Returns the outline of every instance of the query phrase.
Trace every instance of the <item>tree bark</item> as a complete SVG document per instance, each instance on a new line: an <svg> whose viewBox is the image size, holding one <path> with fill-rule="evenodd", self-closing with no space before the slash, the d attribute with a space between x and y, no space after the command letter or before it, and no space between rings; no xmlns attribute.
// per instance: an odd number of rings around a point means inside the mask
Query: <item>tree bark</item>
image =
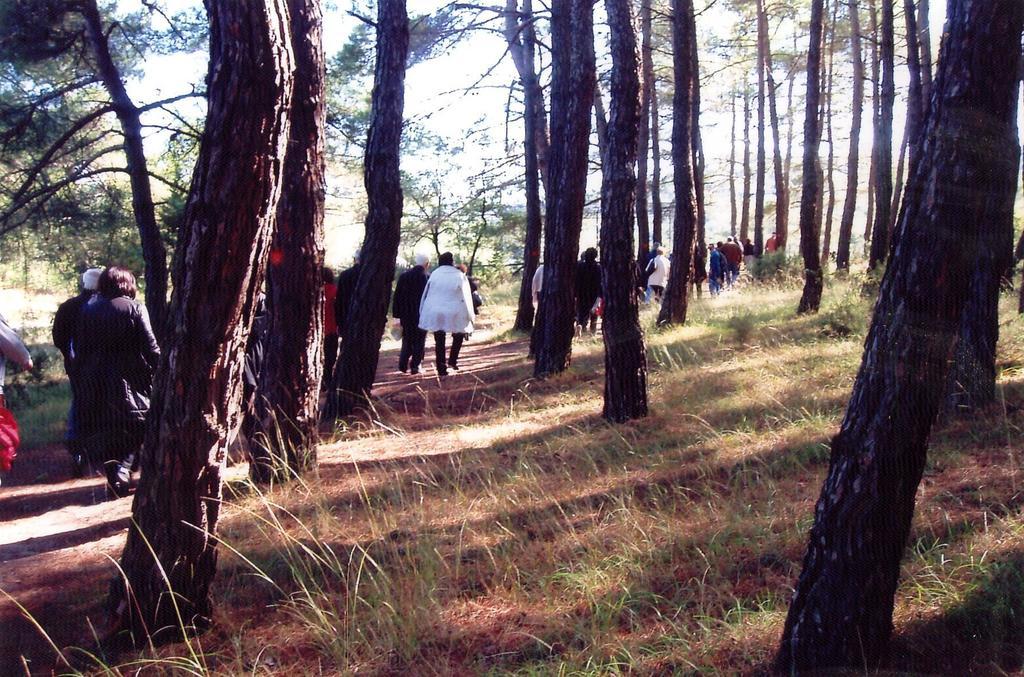
<svg viewBox="0 0 1024 677"><path fill-rule="evenodd" d="M736 98L735 93L731 96L731 125L730 146L729 169L730 213L730 236L737 237L737 217L738 216L736 186Z"/></svg>
<svg viewBox="0 0 1024 677"><path fill-rule="evenodd" d="M892 192L892 126L895 95L894 80L894 33L893 0L882 0L882 17L880 29L880 57L881 83L879 107L876 112L873 151L875 166L875 216L873 225L868 269L873 270L887 258L890 241L889 235Z"/></svg>
<svg viewBox="0 0 1024 677"><path fill-rule="evenodd" d="M904 13L906 26L907 57L909 81L908 91L906 127L905 131L907 148L907 177L914 176L915 164L920 153L921 137L927 113L927 103L924 97L922 75L921 51L918 41L918 32L916 12L913 0L904 0Z"/></svg>
<svg viewBox="0 0 1024 677"><path fill-rule="evenodd" d="M823 0L812 0L809 45L807 61L807 87L805 117L803 129L804 152L802 169L803 173L800 214L801 251L805 268L805 282L798 309L798 313L813 313L819 310L823 284L819 253L819 234L818 229L820 204L819 200L822 187L819 154L821 135L819 108L821 92L821 75L824 14Z"/></svg>
<svg viewBox="0 0 1024 677"><path fill-rule="evenodd" d="M792 601L776 663L778 672L819 671L835 667L873 671L885 656L892 629L893 601L903 552L913 516L915 495L925 465L928 437L940 403L969 287L962 283L973 268L979 233L996 217L1011 209L1016 186L1015 85L1013 76L1024 19L1024 5L1017 0L951 0L926 136L911 195L923 196L908 203L897 228L895 252L885 273L860 369L840 432L833 440L830 467L818 502L802 572Z"/></svg>
<svg viewBox="0 0 1024 677"><path fill-rule="evenodd" d="M675 210L673 225L673 256L669 279L657 321L659 325L684 324L687 314L689 288L692 274L695 239L698 223L697 200L694 175L693 100L695 81L698 76L694 54L694 43L696 39L696 27L692 0L674 0L672 18L674 80L672 152L674 170Z"/></svg>
<svg viewBox="0 0 1024 677"><path fill-rule="evenodd" d="M652 170L650 192L650 198L652 214L651 225L651 233L653 241L663 244L663 208L661 194L661 164L660 141L660 125L657 83L656 76L652 81L650 104L651 108L650 119L651 164Z"/></svg>
<svg viewBox="0 0 1024 677"><path fill-rule="evenodd" d="M875 121L878 120L880 103L880 66L878 45L879 37L876 0L869 0L869 9L870 27L872 38L870 42L871 46L872 115L873 133ZM877 168L873 142L869 163L868 189L864 238L864 255L869 257L871 239L875 216L875 198L877 178Z"/></svg>
<svg viewBox="0 0 1024 677"><path fill-rule="evenodd" d="M551 6L552 79L551 84L551 145L544 256L544 276L535 347L535 375L541 377L564 371L570 365L575 311L574 275L584 208L595 75L592 4L587 0L555 0Z"/></svg>
<svg viewBox="0 0 1024 677"><path fill-rule="evenodd" d="M109 95L123 134L125 160L131 188L133 213L140 240L145 268L145 293L146 305L155 334L161 340L167 337L167 288L168 284L167 255L156 219L147 161L144 150L140 109L134 103L127 92L121 74L110 53L108 33L104 30L96 0L84 0L78 7L85 21L87 39L95 57L98 73Z"/></svg>
<svg viewBox="0 0 1024 677"><path fill-rule="evenodd" d="M833 96L834 62L836 46L838 8L839 0L833 0L829 35L828 67L825 82L824 118L828 148L828 153L826 167L824 174L828 189L828 193L823 222L824 226L823 241L820 264L822 271L827 270L831 249L832 226L834 217L835 197L834 167L835 161L833 129Z"/></svg>
<svg viewBox="0 0 1024 677"><path fill-rule="evenodd" d="M346 416L367 403L376 373L381 341L386 322L400 239L403 198L399 167L401 134L403 123L405 73L409 42L409 29L405 0L379 0L378 5L376 61L372 102L372 119L365 153L364 178L368 201L364 240L360 252L360 272L352 298L346 326L338 328L342 332L341 349L327 408L328 417Z"/></svg>
<svg viewBox="0 0 1024 677"><path fill-rule="evenodd" d="M765 107L766 103L765 88L765 45L767 29L758 20L757 27L757 126L758 136L756 152L756 163L754 209L754 244L756 252L762 252L765 241L763 226L764 218L766 173Z"/></svg>
<svg viewBox="0 0 1024 677"><path fill-rule="evenodd" d="M141 482L133 504L133 524L120 562L124 576L112 584L111 606L133 632L136 641L166 629L201 627L208 623L213 609L209 594L217 563L216 531L222 498L222 477L230 435L240 424L241 377L244 352L270 248L287 141L293 65L287 31L288 15L284 1L212 0L207 3L210 21L209 104L204 134L177 247L170 329L156 381L142 464Z"/></svg>
<svg viewBox="0 0 1024 677"><path fill-rule="evenodd" d="M783 164L780 125L776 99L776 86L773 73L773 61L768 30L768 19L765 0L758 0L758 16L759 32L763 32L763 38L759 42L764 51L762 59L765 70L764 75L766 79L770 123L772 128L773 146L773 161L776 201L775 231L779 251L784 251L788 237L789 191Z"/></svg>
<svg viewBox="0 0 1024 677"><path fill-rule="evenodd" d="M741 213L739 231L739 238L744 241L749 238L751 185L750 146L750 93L748 76L745 72L744 77L743 104L744 102L743 113L744 126L743 137L743 171ZM755 245L755 252L760 256L762 250Z"/></svg>
<svg viewBox="0 0 1024 677"><path fill-rule="evenodd" d="M289 138L273 242L267 272L267 305L268 321L264 357L257 397L261 433L254 447L250 475L256 481L284 480L315 467L320 385L323 377L322 369L324 300L322 276L324 245L325 167L325 60L322 42L322 12L319 0L288 0L291 43L296 64L293 88Z"/></svg>
<svg viewBox="0 0 1024 677"><path fill-rule="evenodd" d="M525 168L526 228L523 256L523 270L514 329L520 331L530 331L533 326L535 311L532 298L532 279L539 265L542 233L542 203L540 193L540 158L541 138L546 148L546 128L543 95L536 69L536 36L532 6L532 0L523 0L522 13L516 12L516 0L508 0L506 8L506 34L524 93L524 146Z"/></svg>
<svg viewBox="0 0 1024 677"><path fill-rule="evenodd" d="M638 125L636 169L635 211L638 239L637 261L646 262L650 249L651 237L648 210L647 180L648 174L648 156L652 116L651 111L651 102L654 85L654 73L652 43L652 13L651 0L640 0L640 19L641 39L640 56L641 78L640 101L640 117Z"/></svg>
<svg viewBox="0 0 1024 677"><path fill-rule="evenodd" d="M850 263L850 252L854 217L856 212L860 159L859 150L864 98L864 70L861 46L859 11L858 0L848 0L848 10L850 22L850 44L853 73L850 143L847 165L847 182L843 210L840 223L836 262L837 270L848 270Z"/></svg>
<svg viewBox="0 0 1024 677"><path fill-rule="evenodd" d="M917 12L918 43L920 51L920 68L923 103L925 113L929 109L932 89L932 62L931 49L930 12L929 0L918 0Z"/></svg>
<svg viewBox="0 0 1024 677"><path fill-rule="evenodd" d="M638 181L633 170L636 159L638 127L643 127L643 112L638 100L640 85L637 75L636 42L631 23L629 0L606 0L612 62L610 90L610 115L606 153L602 169L601 227L600 239L602 264L601 269L604 304L603 329L605 356L604 417L614 423L647 416L646 360L644 340L639 321L639 308L635 282L636 268L632 253L633 194Z"/></svg>
<svg viewBox="0 0 1024 677"><path fill-rule="evenodd" d="M693 74L693 89L691 97L692 117L692 133L694 187L697 215L697 227L693 252L692 279L699 293L703 282L706 278L706 214L705 191L705 157L700 126L701 92L698 46L694 27L694 38L691 43L691 54Z"/></svg>

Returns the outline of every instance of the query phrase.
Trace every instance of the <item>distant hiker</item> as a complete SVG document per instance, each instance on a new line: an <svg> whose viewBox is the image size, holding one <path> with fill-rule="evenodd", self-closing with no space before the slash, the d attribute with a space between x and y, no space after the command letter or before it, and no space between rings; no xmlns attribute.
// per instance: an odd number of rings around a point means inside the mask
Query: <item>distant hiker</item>
<svg viewBox="0 0 1024 677"><path fill-rule="evenodd" d="M272 461L268 459L266 444L256 438L260 422L260 412L259 401L260 393L259 384L265 357L265 349L269 323L265 293L260 292L256 298L253 321L246 346L243 364L242 382L243 390L241 433L246 439L250 455L250 462L260 468L252 475L269 477ZM329 384L331 379L325 375L324 380Z"/></svg>
<svg viewBox="0 0 1024 677"><path fill-rule="evenodd" d="M17 450L20 440L18 436L17 424L12 414L6 407L6 403L3 393L7 359L13 361L23 369L30 370L34 367L30 354L18 335L13 331L4 318L0 315L0 471L9 472Z"/></svg>
<svg viewBox="0 0 1024 677"><path fill-rule="evenodd" d="M109 497L127 496L133 464L144 440L146 418L149 410L153 376L160 358L160 351L145 308L136 301L136 281L131 272L124 268L114 266L105 269L100 278L98 296L82 308L76 329L75 366L78 376L80 439L86 455L94 465L103 465L106 471Z"/></svg>
<svg viewBox="0 0 1024 677"><path fill-rule="evenodd" d="M532 279L531 287L533 302L535 308L539 306L540 295L543 287L544 265L540 263Z"/></svg>
<svg viewBox="0 0 1024 677"><path fill-rule="evenodd" d="M575 287L577 336L586 330L588 325L590 333L596 333L597 319L597 304L602 295L601 268L597 261L598 255L598 250L592 247L585 250L581 258L577 263L574 283Z"/></svg>
<svg viewBox="0 0 1024 677"><path fill-rule="evenodd" d="M419 327L420 315L420 306L428 280L429 258L424 254L415 254L415 265L398 277L393 299L392 315L400 321L402 332L402 339L398 370L403 373L409 371L413 374L418 374L424 357L427 332Z"/></svg>
<svg viewBox="0 0 1024 677"><path fill-rule="evenodd" d="M338 352L339 339L335 305L337 296L337 287L335 283L334 274L330 268L325 266L322 271L322 278L324 298L324 311L323 315L324 329L324 366L322 382L322 388L330 382Z"/></svg>
<svg viewBox="0 0 1024 677"><path fill-rule="evenodd" d="M720 241L717 246L712 245L710 249L709 260L709 289L712 296L716 296L720 294L722 286L728 267L728 262L721 250L722 244Z"/></svg>
<svg viewBox="0 0 1024 677"><path fill-rule="evenodd" d="M777 235L774 231L770 238L766 241L764 246L765 252L770 253L775 253L778 249L778 240Z"/></svg>
<svg viewBox="0 0 1024 677"><path fill-rule="evenodd" d="M454 266L454 257L449 251L439 257L438 266L428 279L419 308L419 327L425 331L432 332L434 337L437 374L446 377L449 369L458 370L458 358L464 340L473 330L473 311L470 285L465 275ZM452 333L451 353L446 360L445 349L446 333Z"/></svg>
<svg viewBox="0 0 1024 677"><path fill-rule="evenodd" d="M648 275L648 300L652 296L659 302L661 301L668 282L671 266L670 260L665 255L664 248L658 247L654 253L654 257L648 265L647 269Z"/></svg>
<svg viewBox="0 0 1024 677"><path fill-rule="evenodd" d="M469 274L469 268L464 264L460 264L456 267L464 274L465 274L470 285L473 310L474 317L479 314L479 308L484 304L484 300L479 291L479 280Z"/></svg>
<svg viewBox="0 0 1024 677"><path fill-rule="evenodd" d="M355 253L353 266L343 271L338 275L335 304L335 318L338 328L339 337L343 337L347 324L349 308L358 280L360 271L359 252Z"/></svg>
<svg viewBox="0 0 1024 677"><path fill-rule="evenodd" d="M82 308L97 295L99 279L103 271L99 268L90 268L82 274L80 282L80 293L59 305L54 318L52 332L52 339L55 347L61 352L65 371L68 377L71 393L71 402L67 418L65 437L66 448L72 460L72 476L76 478L81 477L85 471L85 461L78 440L78 426L76 416L76 404L77 372L75 368L76 342L75 333Z"/></svg>
<svg viewBox="0 0 1024 677"><path fill-rule="evenodd" d="M727 262L726 280L730 287L739 278L740 265L743 258L743 249L730 235L725 243L718 246L719 251L723 254Z"/></svg>
<svg viewBox="0 0 1024 677"><path fill-rule="evenodd" d="M745 268L749 274L756 258L754 245L750 239L746 238L743 242L743 246L744 264Z"/></svg>
<svg viewBox="0 0 1024 677"><path fill-rule="evenodd" d="M640 287L644 292L644 302L649 304L653 291L650 285L650 278L653 271L653 261L657 258L659 251L663 252L663 250L658 242L655 242L653 248L645 253L642 261L638 262Z"/></svg>

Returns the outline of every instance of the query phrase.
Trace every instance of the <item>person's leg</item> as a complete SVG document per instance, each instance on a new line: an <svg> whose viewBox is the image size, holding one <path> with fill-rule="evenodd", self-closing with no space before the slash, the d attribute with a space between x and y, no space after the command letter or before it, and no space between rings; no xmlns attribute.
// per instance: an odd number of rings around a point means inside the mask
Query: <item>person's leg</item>
<svg viewBox="0 0 1024 677"><path fill-rule="evenodd" d="M412 338L410 370L413 374L419 373L421 364L424 358L425 348L425 344L427 332L417 327L411 329L409 333L411 334Z"/></svg>
<svg viewBox="0 0 1024 677"><path fill-rule="evenodd" d="M412 335L412 331L403 320L402 325L402 335L398 369L404 373L408 370L409 363L413 350L414 338Z"/></svg>
<svg viewBox="0 0 1024 677"><path fill-rule="evenodd" d="M446 351L445 340L445 332L441 331L434 331L435 356L437 373L441 376L447 375Z"/></svg>
<svg viewBox="0 0 1024 677"><path fill-rule="evenodd" d="M458 358L463 343L468 335L461 333L453 333L452 338L452 343L450 356L448 362L448 366L454 369L458 369Z"/></svg>

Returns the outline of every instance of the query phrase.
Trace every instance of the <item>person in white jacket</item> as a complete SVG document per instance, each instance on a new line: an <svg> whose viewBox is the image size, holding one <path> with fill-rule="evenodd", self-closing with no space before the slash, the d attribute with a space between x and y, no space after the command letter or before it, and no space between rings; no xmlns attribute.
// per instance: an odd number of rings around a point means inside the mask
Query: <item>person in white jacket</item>
<svg viewBox="0 0 1024 677"><path fill-rule="evenodd" d="M649 275L648 280L648 301L652 292L656 300L660 302L669 279L671 264L668 258L665 256L663 248L659 247L656 250L656 255L649 265L648 268Z"/></svg>
<svg viewBox="0 0 1024 677"><path fill-rule="evenodd" d="M435 346L436 368L439 376L446 376L449 369L457 370L459 354L464 340L473 330L474 317L470 284L466 275L454 267L454 256L449 252L445 252L438 258L438 266L430 275L420 303L419 326L422 330L433 333ZM452 333L451 351L446 360L446 333Z"/></svg>
<svg viewBox="0 0 1024 677"><path fill-rule="evenodd" d="M13 361L23 369L30 371L33 367L33 362L28 350L20 338L8 324L4 318L0 315L0 406L6 406L3 391L7 360Z"/></svg>

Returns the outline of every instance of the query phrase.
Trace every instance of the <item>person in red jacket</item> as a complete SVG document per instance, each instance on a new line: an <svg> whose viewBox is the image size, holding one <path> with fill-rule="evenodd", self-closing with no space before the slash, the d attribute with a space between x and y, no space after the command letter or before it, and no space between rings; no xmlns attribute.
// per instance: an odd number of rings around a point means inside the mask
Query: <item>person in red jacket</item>
<svg viewBox="0 0 1024 677"><path fill-rule="evenodd" d="M335 362L337 357L339 344L338 329L335 310L337 291L334 274L330 268L325 266L322 272L322 276L324 295L324 361L323 384L329 383L331 379Z"/></svg>
<svg viewBox="0 0 1024 677"><path fill-rule="evenodd" d="M730 287L739 278L740 265L743 258L743 249L732 237L728 237L727 242L720 246L721 253L725 256L727 262L726 281Z"/></svg>

